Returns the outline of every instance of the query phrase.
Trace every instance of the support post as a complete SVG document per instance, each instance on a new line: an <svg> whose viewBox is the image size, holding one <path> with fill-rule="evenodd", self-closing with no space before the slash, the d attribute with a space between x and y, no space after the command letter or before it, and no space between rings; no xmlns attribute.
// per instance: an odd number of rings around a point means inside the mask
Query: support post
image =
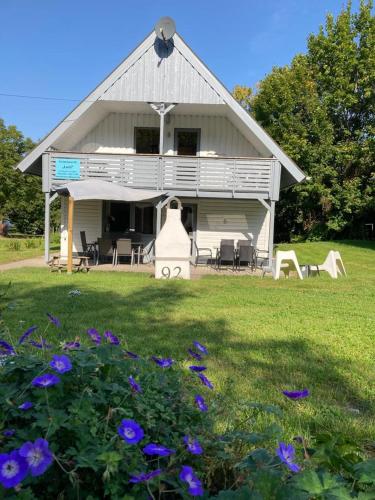
<svg viewBox="0 0 375 500"><path fill-rule="evenodd" d="M69 195L68 206L68 248L67 269L67 273L70 274L72 273L73 265L73 225L74 203L74 199L70 196Z"/></svg>
<svg viewBox="0 0 375 500"><path fill-rule="evenodd" d="M157 237L160 232L161 228L161 214L162 206L162 202L161 200L157 203L156 208L157 213L156 216L156 235Z"/></svg>
<svg viewBox="0 0 375 500"><path fill-rule="evenodd" d="M50 196L48 192L46 192L45 195L45 211L44 232L44 257L46 264L50 259L49 251L50 245Z"/></svg>
<svg viewBox="0 0 375 500"><path fill-rule="evenodd" d="M274 243L274 228L275 208L275 201L271 200L270 205L269 218L270 216L269 225L269 244L268 248L269 256L269 267L272 268L273 247Z"/></svg>
<svg viewBox="0 0 375 500"><path fill-rule="evenodd" d="M164 106L160 113L160 129L159 148L159 155L163 155L164 151L164 123L165 119Z"/></svg>

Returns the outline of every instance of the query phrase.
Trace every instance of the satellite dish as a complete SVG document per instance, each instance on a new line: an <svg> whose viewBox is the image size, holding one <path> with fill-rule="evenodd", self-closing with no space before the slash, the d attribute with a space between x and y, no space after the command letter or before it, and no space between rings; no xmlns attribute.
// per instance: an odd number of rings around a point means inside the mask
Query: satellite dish
<svg viewBox="0 0 375 500"><path fill-rule="evenodd" d="M170 40L172 38L176 31L176 27L175 23L173 19L169 17L162 17L157 23L155 26L155 33L157 37L161 40L166 41Z"/></svg>

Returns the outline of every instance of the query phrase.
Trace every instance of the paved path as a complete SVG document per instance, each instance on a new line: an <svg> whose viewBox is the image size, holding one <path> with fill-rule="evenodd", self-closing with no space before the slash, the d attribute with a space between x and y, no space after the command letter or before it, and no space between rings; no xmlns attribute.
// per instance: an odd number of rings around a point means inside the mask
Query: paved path
<svg viewBox="0 0 375 500"><path fill-rule="evenodd" d="M17 261L4 264L0 264L0 273L1 271L5 271L26 267L46 267L46 265L42 256L38 257L36 257Z"/></svg>

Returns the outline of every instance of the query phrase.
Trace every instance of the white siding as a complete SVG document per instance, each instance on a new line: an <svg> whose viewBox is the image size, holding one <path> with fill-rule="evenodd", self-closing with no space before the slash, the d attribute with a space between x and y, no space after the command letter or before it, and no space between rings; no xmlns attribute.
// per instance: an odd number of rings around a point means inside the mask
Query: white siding
<svg viewBox="0 0 375 500"><path fill-rule="evenodd" d="M179 51L176 47L170 56L165 58L160 58L153 45L144 52L142 56L121 75L104 93L100 98L101 100L124 101L163 102L222 104L223 100L207 81Z"/></svg>
<svg viewBox="0 0 375 500"><path fill-rule="evenodd" d="M86 241L89 242L95 241L102 235L102 202L97 200L77 201L74 205L73 228L73 253L82 251L80 235L80 231L86 231ZM67 256L67 243L68 209L67 197L61 197L61 256Z"/></svg>
<svg viewBox="0 0 375 500"><path fill-rule="evenodd" d="M165 154L174 154L174 128L197 128L201 130L200 147L200 156L238 156L259 157L260 155L254 147L232 124L226 117L216 116L205 116L169 114L165 126ZM116 153L121 154L134 153L134 127L159 127L159 117L156 113L150 114L137 114L111 113L103 120L80 141L73 149L80 152Z"/></svg>
<svg viewBox="0 0 375 500"><path fill-rule="evenodd" d="M211 248L215 256L216 249L220 244L220 239L232 239L237 240L250 238L258 249L264 250L268 250L269 230L269 217L268 212L262 204L255 200L225 200L201 199L198 201L197 216L197 246L203 248Z"/></svg>

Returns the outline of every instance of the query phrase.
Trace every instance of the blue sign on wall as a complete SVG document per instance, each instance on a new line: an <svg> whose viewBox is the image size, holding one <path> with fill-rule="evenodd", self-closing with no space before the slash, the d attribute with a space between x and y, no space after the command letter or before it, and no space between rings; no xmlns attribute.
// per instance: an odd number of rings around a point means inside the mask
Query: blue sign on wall
<svg viewBox="0 0 375 500"><path fill-rule="evenodd" d="M80 159L62 158L57 158L55 164L55 179L66 179L73 180L80 179Z"/></svg>

